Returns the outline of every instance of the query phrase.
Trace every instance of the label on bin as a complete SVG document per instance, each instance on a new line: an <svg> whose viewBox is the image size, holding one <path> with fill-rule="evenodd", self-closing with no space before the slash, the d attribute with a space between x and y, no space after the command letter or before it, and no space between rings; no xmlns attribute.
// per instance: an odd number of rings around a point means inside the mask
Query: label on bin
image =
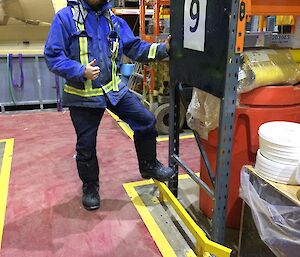
<svg viewBox="0 0 300 257"><path fill-rule="evenodd" d="M250 51L252 52L247 52L245 53L249 59L250 62L265 62L270 61L269 57L268 56L265 52L259 51Z"/></svg>
<svg viewBox="0 0 300 257"><path fill-rule="evenodd" d="M247 76L245 70L239 68L238 77L238 81L240 81L246 78Z"/></svg>

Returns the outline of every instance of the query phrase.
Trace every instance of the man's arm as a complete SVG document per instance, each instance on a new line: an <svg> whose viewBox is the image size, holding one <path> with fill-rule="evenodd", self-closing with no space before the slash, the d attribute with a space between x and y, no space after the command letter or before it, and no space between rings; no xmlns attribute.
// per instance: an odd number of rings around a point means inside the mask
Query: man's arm
<svg viewBox="0 0 300 257"><path fill-rule="evenodd" d="M74 80L84 82L85 80L84 76L85 66L78 62L67 57L66 54L68 51L70 33L65 26L62 21L59 12L54 18L48 36L45 46L44 53L47 65L52 72L69 80Z"/></svg>
<svg viewBox="0 0 300 257"><path fill-rule="evenodd" d="M150 44L146 42L141 40L139 37L135 37L132 31L128 25L123 19L119 18L120 24L120 29L122 33L121 39L124 45L124 54L133 60L144 63L155 60L160 60L168 57L168 53L167 44L169 43L159 43Z"/></svg>

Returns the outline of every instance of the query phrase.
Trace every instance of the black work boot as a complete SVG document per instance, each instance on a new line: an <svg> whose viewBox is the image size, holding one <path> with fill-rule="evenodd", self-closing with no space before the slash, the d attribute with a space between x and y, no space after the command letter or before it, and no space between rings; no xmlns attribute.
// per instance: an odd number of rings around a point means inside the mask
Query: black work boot
<svg viewBox="0 0 300 257"><path fill-rule="evenodd" d="M99 208L100 206L99 185L99 170L98 161L96 156L93 156L90 160L86 161L82 161L76 160L78 172L81 180L82 180L83 184L82 189L83 193L82 198L82 203L85 209L90 210L95 210Z"/></svg>
<svg viewBox="0 0 300 257"><path fill-rule="evenodd" d="M149 178L153 178L163 182L171 180L174 177L175 173L172 169L168 167L164 167L156 158L156 139L154 136L153 138L142 140L134 140L138 159L139 167L142 178L149 179Z"/></svg>
<svg viewBox="0 0 300 257"><path fill-rule="evenodd" d="M96 182L85 182L87 183L83 183L82 191L83 189L82 203L85 209L90 210L95 210L99 208L100 206L99 186L100 185Z"/></svg>

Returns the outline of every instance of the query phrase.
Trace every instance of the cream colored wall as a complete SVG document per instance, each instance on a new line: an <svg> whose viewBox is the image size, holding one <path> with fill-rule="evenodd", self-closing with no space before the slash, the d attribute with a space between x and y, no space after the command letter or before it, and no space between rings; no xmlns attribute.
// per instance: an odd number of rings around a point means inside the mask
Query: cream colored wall
<svg viewBox="0 0 300 257"><path fill-rule="evenodd" d="M51 23L52 20L54 15L54 9L53 4L51 0L2 0L2 6L5 12L8 16L13 17L17 19L23 20L42 21L42 22Z"/></svg>
<svg viewBox="0 0 300 257"><path fill-rule="evenodd" d="M52 0L52 3L54 7L55 12L59 11L61 9L67 5L67 0Z"/></svg>
<svg viewBox="0 0 300 257"><path fill-rule="evenodd" d="M65 0L0 0L0 54L14 53L33 54L43 54L44 43L47 37L53 17L54 17L55 12L66 6L67 1Z"/></svg>

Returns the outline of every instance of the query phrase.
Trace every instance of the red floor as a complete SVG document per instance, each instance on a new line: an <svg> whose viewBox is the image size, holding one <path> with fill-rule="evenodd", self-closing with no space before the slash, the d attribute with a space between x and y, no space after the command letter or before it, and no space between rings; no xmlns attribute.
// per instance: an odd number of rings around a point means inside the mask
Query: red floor
<svg viewBox="0 0 300 257"><path fill-rule="evenodd" d="M13 158L4 231L0 256L29 257L39 256L43 257L52 256L72 257L81 256L90 257L94 256L101 257L153 257L161 255L147 230L122 186L123 183L140 180L133 143L110 116L107 113L101 123L98 140L98 155L100 162L101 175L100 180L102 202L100 210L90 213L81 207L81 186L75 166L74 155L75 136L68 112L63 113L51 112L37 112L12 115L0 115L0 139L15 138ZM181 142L182 157L194 170L198 170L199 164L199 156L197 147L193 139L186 139ZM167 164L168 142L159 142L158 147L159 156L163 163Z"/></svg>

